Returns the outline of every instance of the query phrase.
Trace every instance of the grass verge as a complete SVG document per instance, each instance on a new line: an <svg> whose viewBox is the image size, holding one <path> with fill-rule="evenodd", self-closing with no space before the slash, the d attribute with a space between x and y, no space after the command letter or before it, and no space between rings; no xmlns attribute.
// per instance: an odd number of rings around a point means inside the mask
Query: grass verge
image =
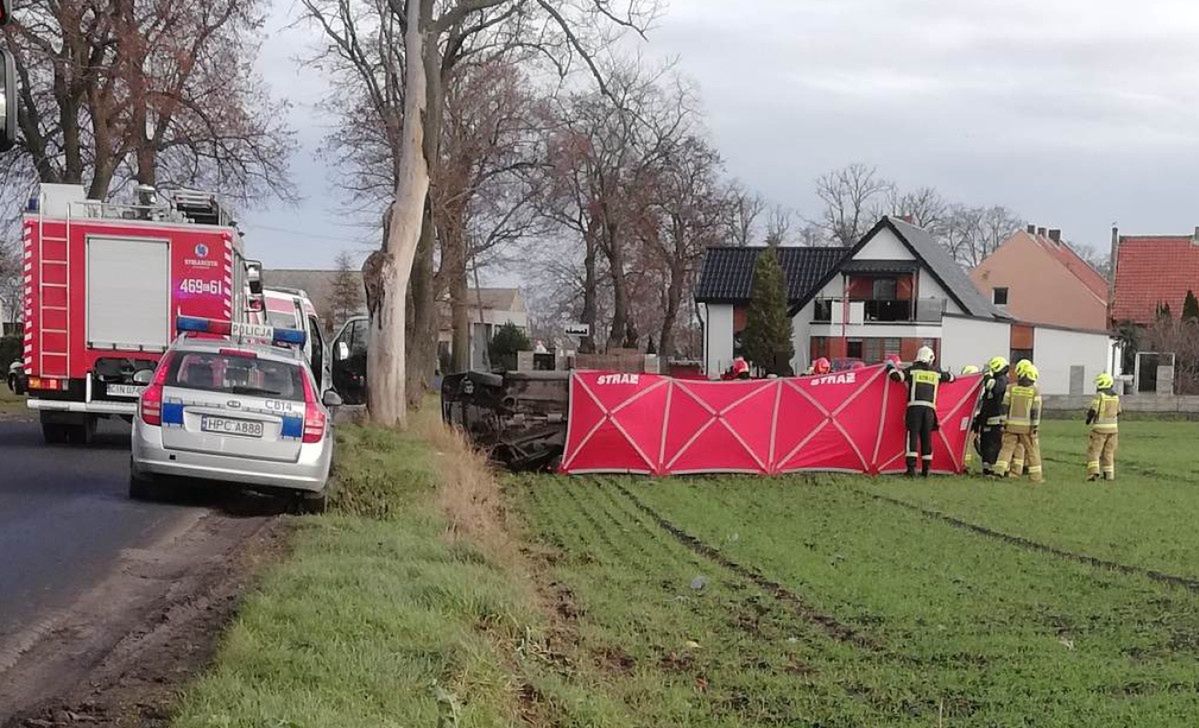
<svg viewBox="0 0 1199 728"><path fill-rule="evenodd" d="M15 394L8 388L6 383L0 381L0 414L17 414L27 410L25 396Z"/></svg>
<svg viewBox="0 0 1199 728"><path fill-rule="evenodd" d="M225 637L213 670L185 693L176 726L501 726L520 720L522 687L513 677L511 648L525 640L537 618L531 593L508 565L520 557L504 533L497 486L485 466L460 440L425 413L406 434L354 426L339 427L338 486L331 515L302 519L295 535L293 556L266 575Z"/></svg>

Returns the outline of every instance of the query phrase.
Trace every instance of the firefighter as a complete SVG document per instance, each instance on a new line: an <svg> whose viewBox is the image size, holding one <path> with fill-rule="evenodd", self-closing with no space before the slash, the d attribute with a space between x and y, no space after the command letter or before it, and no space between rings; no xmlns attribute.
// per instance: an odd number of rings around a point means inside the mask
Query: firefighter
<svg viewBox="0 0 1199 728"><path fill-rule="evenodd" d="M742 357L738 356L733 361L729 369L723 374L721 378L726 381L733 380L743 380L750 379L750 367L747 361Z"/></svg>
<svg viewBox="0 0 1199 728"><path fill-rule="evenodd" d="M1105 480L1111 481L1115 480L1115 455L1118 443L1118 417L1121 412L1120 398L1113 392L1114 378L1109 373L1102 373L1095 378L1096 395L1091 404L1086 420L1091 429L1088 448L1087 467L1088 481L1095 481L1099 479L1101 470Z"/></svg>
<svg viewBox="0 0 1199 728"><path fill-rule="evenodd" d="M983 475L991 475L1001 447L1003 435L1001 410L1003 398L1008 385L1009 363L1003 356L995 356L987 364L983 385L983 393L978 414L974 422L974 430L979 438Z"/></svg>
<svg viewBox="0 0 1199 728"><path fill-rule="evenodd" d="M976 430L971 439L971 446L967 450L964 459L964 464L968 472L972 464L974 452L979 450L979 437ZM973 365L966 365L962 367L960 374L963 376L968 376L977 374L981 371L980 367Z"/></svg>
<svg viewBox="0 0 1199 728"><path fill-rule="evenodd" d="M995 474L1006 478L1012 465L1017 445L1023 446L1024 455L1030 480L1035 483L1044 482L1037 435L1039 427L1042 405L1042 399L1036 384L1040 374L1034 365L1021 362L1016 370L1017 385L1007 388L1002 403L1002 414L1004 418L1002 447L994 467Z"/></svg>
<svg viewBox="0 0 1199 728"><path fill-rule="evenodd" d="M887 363L890 378L897 382L906 382L908 390L908 400L905 418L905 424L908 436L908 447L906 455L906 477L915 477L917 458L921 460L921 477L928 477L933 457L933 447L932 434L938 427L935 409L939 384L954 381L954 374L934 368L935 355L932 349L926 346L917 351L916 361L906 369L896 368L891 362Z"/></svg>
<svg viewBox="0 0 1199 728"><path fill-rule="evenodd" d="M831 364L829 360L823 356L814 361L806 372L806 376L822 375L827 374L831 371Z"/></svg>

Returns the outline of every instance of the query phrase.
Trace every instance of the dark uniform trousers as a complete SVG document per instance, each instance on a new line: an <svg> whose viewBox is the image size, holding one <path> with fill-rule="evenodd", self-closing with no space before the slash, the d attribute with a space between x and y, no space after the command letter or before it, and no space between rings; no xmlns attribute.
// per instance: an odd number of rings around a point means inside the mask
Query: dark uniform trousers
<svg viewBox="0 0 1199 728"><path fill-rule="evenodd" d="M908 435L908 445L906 463L909 471L914 471L918 456L922 462L923 469L927 470L931 463L933 456L933 433L937 428L936 413L934 408L929 406L911 404L907 407L905 423Z"/></svg>

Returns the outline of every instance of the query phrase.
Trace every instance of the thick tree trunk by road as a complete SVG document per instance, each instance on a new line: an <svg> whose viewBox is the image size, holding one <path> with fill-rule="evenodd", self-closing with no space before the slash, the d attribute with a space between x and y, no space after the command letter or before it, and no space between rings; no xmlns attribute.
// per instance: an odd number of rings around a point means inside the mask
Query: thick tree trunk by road
<svg viewBox="0 0 1199 728"><path fill-rule="evenodd" d="M407 426L405 366L406 343L405 335L406 293L421 234L429 186L429 165L424 153L424 121L427 99L427 81L425 65L421 62L425 41L421 10L427 0L408 2L405 41L405 96L399 173L386 246L378 272L379 294L371 312L372 342L368 357L368 409L372 422L386 426Z"/></svg>
<svg viewBox="0 0 1199 728"><path fill-rule="evenodd" d="M443 247L443 257L442 264L448 284L452 324L451 368L452 372L461 372L469 370L472 365L470 353L470 297L466 266L466 247L465 230L461 228L464 221L464 211L458 209L452 217L452 221L441 230L447 244ZM487 342L479 342L480 346L485 346Z"/></svg>

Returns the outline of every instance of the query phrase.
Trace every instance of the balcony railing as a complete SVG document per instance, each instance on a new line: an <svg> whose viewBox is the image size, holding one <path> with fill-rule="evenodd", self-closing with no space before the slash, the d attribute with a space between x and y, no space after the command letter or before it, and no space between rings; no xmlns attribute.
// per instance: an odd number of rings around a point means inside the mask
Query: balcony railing
<svg viewBox="0 0 1199 728"><path fill-rule="evenodd" d="M915 321L913 302L904 300L868 300L866 301L851 301L850 306L863 306L863 323L888 323L911 322ZM814 307L813 322L820 323L828 323L834 321L834 310L840 308L843 304L842 299L817 299ZM836 318L840 319L839 312ZM854 318L850 313L850 319Z"/></svg>

